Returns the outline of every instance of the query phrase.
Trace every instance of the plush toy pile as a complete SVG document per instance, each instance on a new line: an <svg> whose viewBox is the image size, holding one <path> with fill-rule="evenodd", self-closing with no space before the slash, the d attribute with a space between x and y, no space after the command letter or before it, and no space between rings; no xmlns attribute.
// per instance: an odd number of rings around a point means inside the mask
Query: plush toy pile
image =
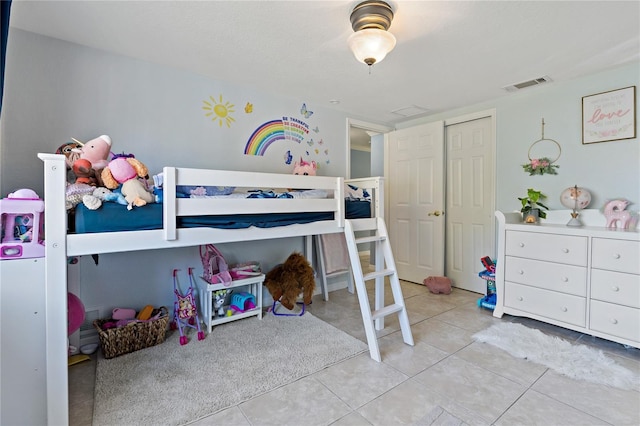
<svg viewBox="0 0 640 426"><path fill-rule="evenodd" d="M67 168L66 208L70 210L82 202L88 209L94 210L100 208L104 202L115 202L126 206L130 211L134 206L139 207L156 201L156 197L151 190L151 186L148 182L148 172L146 166L131 155L113 155L111 150L112 146L111 138L107 135L103 135L84 143L75 139L62 145L57 149L56 153L65 155Z"/></svg>

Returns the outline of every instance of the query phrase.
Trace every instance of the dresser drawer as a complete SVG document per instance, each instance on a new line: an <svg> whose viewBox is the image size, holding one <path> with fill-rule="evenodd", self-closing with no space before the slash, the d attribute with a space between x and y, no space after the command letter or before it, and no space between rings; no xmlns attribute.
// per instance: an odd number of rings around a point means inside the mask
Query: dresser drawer
<svg viewBox="0 0 640 426"><path fill-rule="evenodd" d="M587 266L587 237L549 234L517 231L506 231L505 254L509 256L513 256L581 266Z"/></svg>
<svg viewBox="0 0 640 426"><path fill-rule="evenodd" d="M505 280L536 287L586 297L586 293L587 271L586 267L560 264L507 256L505 259Z"/></svg>
<svg viewBox="0 0 640 426"><path fill-rule="evenodd" d="M592 267L596 268L636 274L640 274L640 242L636 241L619 240L600 238L593 238L592 243Z"/></svg>
<svg viewBox="0 0 640 426"><path fill-rule="evenodd" d="M592 300L590 305L591 309L590 318L590 329L616 336L635 341L640 343L640 309L617 305L595 300Z"/></svg>
<svg viewBox="0 0 640 426"><path fill-rule="evenodd" d="M624 305L635 308L640 308L640 275L630 274L608 271L593 268L591 280L591 298L603 301Z"/></svg>
<svg viewBox="0 0 640 426"><path fill-rule="evenodd" d="M505 306L578 326L585 327L586 323L586 299L578 296L570 295L514 283L509 282L505 284Z"/></svg>

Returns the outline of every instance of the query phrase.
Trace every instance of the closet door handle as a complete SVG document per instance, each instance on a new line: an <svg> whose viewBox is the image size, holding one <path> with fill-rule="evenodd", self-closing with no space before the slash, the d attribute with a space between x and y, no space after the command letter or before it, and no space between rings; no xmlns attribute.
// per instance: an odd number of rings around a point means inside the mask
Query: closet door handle
<svg viewBox="0 0 640 426"><path fill-rule="evenodd" d="M435 216L437 217L441 215L444 215L445 212L443 211L434 210L436 211L430 212L429 211L428 216Z"/></svg>

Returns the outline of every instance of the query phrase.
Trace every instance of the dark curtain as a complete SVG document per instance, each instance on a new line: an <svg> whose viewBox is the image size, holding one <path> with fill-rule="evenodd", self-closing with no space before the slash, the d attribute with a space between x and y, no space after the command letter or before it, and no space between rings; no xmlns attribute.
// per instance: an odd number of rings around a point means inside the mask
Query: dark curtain
<svg viewBox="0 0 640 426"><path fill-rule="evenodd" d="M11 4L11 0L2 0L0 3L1 8L0 10L1 22L0 43L1 41L0 52L0 114L2 107L5 66L5 60L9 27L9 20Z"/></svg>

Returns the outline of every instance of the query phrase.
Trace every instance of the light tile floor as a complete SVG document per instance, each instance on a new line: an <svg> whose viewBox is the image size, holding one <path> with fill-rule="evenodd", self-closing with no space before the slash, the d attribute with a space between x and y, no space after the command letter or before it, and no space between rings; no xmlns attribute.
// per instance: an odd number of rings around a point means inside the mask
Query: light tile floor
<svg viewBox="0 0 640 426"><path fill-rule="evenodd" d="M432 295L423 285L401 282L409 314L415 346L404 345L396 317L387 317L385 329L378 334L383 362L374 362L367 352L332 366L300 380L195 422L196 425L306 425L449 425L640 425L640 382L636 391L626 391L569 379L543 366L515 358L491 345L474 342L471 335L501 321L515 321L565 339L600 349L627 368L640 372L640 350L524 318L505 316L501 319L493 318L491 311L476 306L479 294L456 289L449 295ZM344 289L331 292L327 303L318 294L308 311L366 343L357 297ZM95 358L70 368L70 425L90 425L92 417Z"/></svg>

